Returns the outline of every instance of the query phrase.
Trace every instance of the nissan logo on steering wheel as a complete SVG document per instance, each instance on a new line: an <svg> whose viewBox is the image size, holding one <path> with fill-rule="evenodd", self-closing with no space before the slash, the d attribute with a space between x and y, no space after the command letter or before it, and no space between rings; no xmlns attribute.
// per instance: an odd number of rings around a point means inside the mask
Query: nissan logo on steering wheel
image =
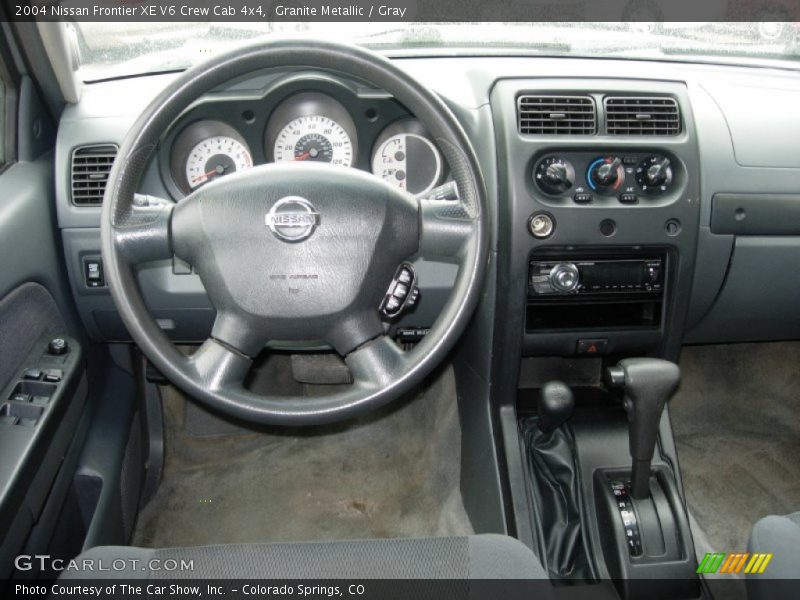
<svg viewBox="0 0 800 600"><path fill-rule="evenodd" d="M297 242L302 241L310 237L319 223L319 214L308 200L298 196L287 196L275 203L265 217L265 223L276 237L287 242Z"/></svg>

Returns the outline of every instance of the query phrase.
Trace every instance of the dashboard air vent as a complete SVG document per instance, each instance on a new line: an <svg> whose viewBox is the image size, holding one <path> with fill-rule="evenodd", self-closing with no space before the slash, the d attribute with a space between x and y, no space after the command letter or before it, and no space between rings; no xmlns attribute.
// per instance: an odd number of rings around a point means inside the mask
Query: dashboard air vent
<svg viewBox="0 0 800 600"><path fill-rule="evenodd" d="M107 179L117 153L117 146L109 144L104 145L84 146L73 151L71 173L72 204L80 206L97 206L102 204Z"/></svg>
<svg viewBox="0 0 800 600"><path fill-rule="evenodd" d="M607 131L608 135L635 135L666 136L677 135L681 129L679 108L676 99L665 97L606 97L605 104Z"/></svg>
<svg viewBox="0 0 800 600"><path fill-rule="evenodd" d="M594 101L590 96L540 96L524 95L519 97L517 102L518 114L518 125L520 134L547 135L592 135L596 133L596 113Z"/></svg>

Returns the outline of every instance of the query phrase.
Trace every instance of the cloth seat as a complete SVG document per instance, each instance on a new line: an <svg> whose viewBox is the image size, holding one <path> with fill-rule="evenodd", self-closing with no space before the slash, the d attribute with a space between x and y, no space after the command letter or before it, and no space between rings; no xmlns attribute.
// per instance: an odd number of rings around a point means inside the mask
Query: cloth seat
<svg viewBox="0 0 800 600"><path fill-rule="evenodd" d="M763 574L746 574L746 582L749 600L756 600L782 598L800 598L800 511L786 516L771 515L759 520L752 529L747 549L751 553L769 553L774 554Z"/></svg>
<svg viewBox="0 0 800 600"><path fill-rule="evenodd" d="M462 537L381 539L363 540L287 543L220 545L163 549L150 549L122 546L94 547L75 559L76 568L68 568L62 572L61 579L113 578L126 579L298 579L423 579L490 580L547 579L547 574L531 550L515 539L504 535L485 534ZM192 561L192 569L166 570L168 559L180 565L182 561ZM539 582L536 597L550 597L551 586ZM466 597L473 598L485 597L471 588Z"/></svg>

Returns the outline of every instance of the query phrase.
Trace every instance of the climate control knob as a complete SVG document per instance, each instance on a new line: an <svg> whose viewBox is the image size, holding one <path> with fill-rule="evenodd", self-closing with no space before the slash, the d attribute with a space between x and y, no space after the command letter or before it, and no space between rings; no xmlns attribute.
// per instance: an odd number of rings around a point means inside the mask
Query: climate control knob
<svg viewBox="0 0 800 600"><path fill-rule="evenodd" d="M618 157L609 156L599 158L592 162L589 167L587 173L587 180L591 189L605 191L605 190L616 191L621 187L625 178L625 172L622 165L623 161Z"/></svg>
<svg viewBox="0 0 800 600"><path fill-rule="evenodd" d="M671 185L673 180L673 171L669 158L659 155L653 155L642 161L636 168L636 178L637 182L643 191L650 193L658 193L666 191Z"/></svg>
<svg viewBox="0 0 800 600"><path fill-rule="evenodd" d="M570 292L576 290L580 282L580 274L577 266L573 263L559 263L552 268L549 275L550 282L553 288L561 292Z"/></svg>
<svg viewBox="0 0 800 600"><path fill-rule="evenodd" d="M568 191L572 186L575 180L575 170L571 163L565 159L555 156L549 156L544 158L539 162L534 170L533 177L535 182L541 190L548 194L555 195L562 194Z"/></svg>

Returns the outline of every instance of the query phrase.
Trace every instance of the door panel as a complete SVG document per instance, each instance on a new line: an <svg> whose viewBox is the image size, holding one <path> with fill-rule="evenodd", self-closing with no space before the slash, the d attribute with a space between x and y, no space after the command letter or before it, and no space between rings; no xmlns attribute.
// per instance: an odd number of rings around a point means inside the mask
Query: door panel
<svg viewBox="0 0 800 600"><path fill-rule="evenodd" d="M0 388L4 387L13 378L36 341L43 335L63 335L66 329L63 318L51 294L41 284L29 282L21 285L5 296L0 302Z"/></svg>
<svg viewBox="0 0 800 600"><path fill-rule="evenodd" d="M53 164L52 153L31 162L16 163L0 174L0 298L0 388L8 382L8 378L40 335L47 331L74 332L74 318L62 268L59 247L56 242L53 191Z"/></svg>
<svg viewBox="0 0 800 600"><path fill-rule="evenodd" d="M0 174L0 394L0 444L3 460L0 470L0 579L11 575L14 557L21 552L43 513L45 501L58 500L51 492L63 460L71 444L80 444L75 435L87 396L85 360L64 273L55 227L52 152L32 161L22 161L11 165ZM47 352L48 341L55 336L69 336L70 348L66 357L50 356ZM53 370L60 375L58 382L47 382L42 372L33 380L25 379L24 371L29 368ZM52 532L42 532L40 551L46 550Z"/></svg>

